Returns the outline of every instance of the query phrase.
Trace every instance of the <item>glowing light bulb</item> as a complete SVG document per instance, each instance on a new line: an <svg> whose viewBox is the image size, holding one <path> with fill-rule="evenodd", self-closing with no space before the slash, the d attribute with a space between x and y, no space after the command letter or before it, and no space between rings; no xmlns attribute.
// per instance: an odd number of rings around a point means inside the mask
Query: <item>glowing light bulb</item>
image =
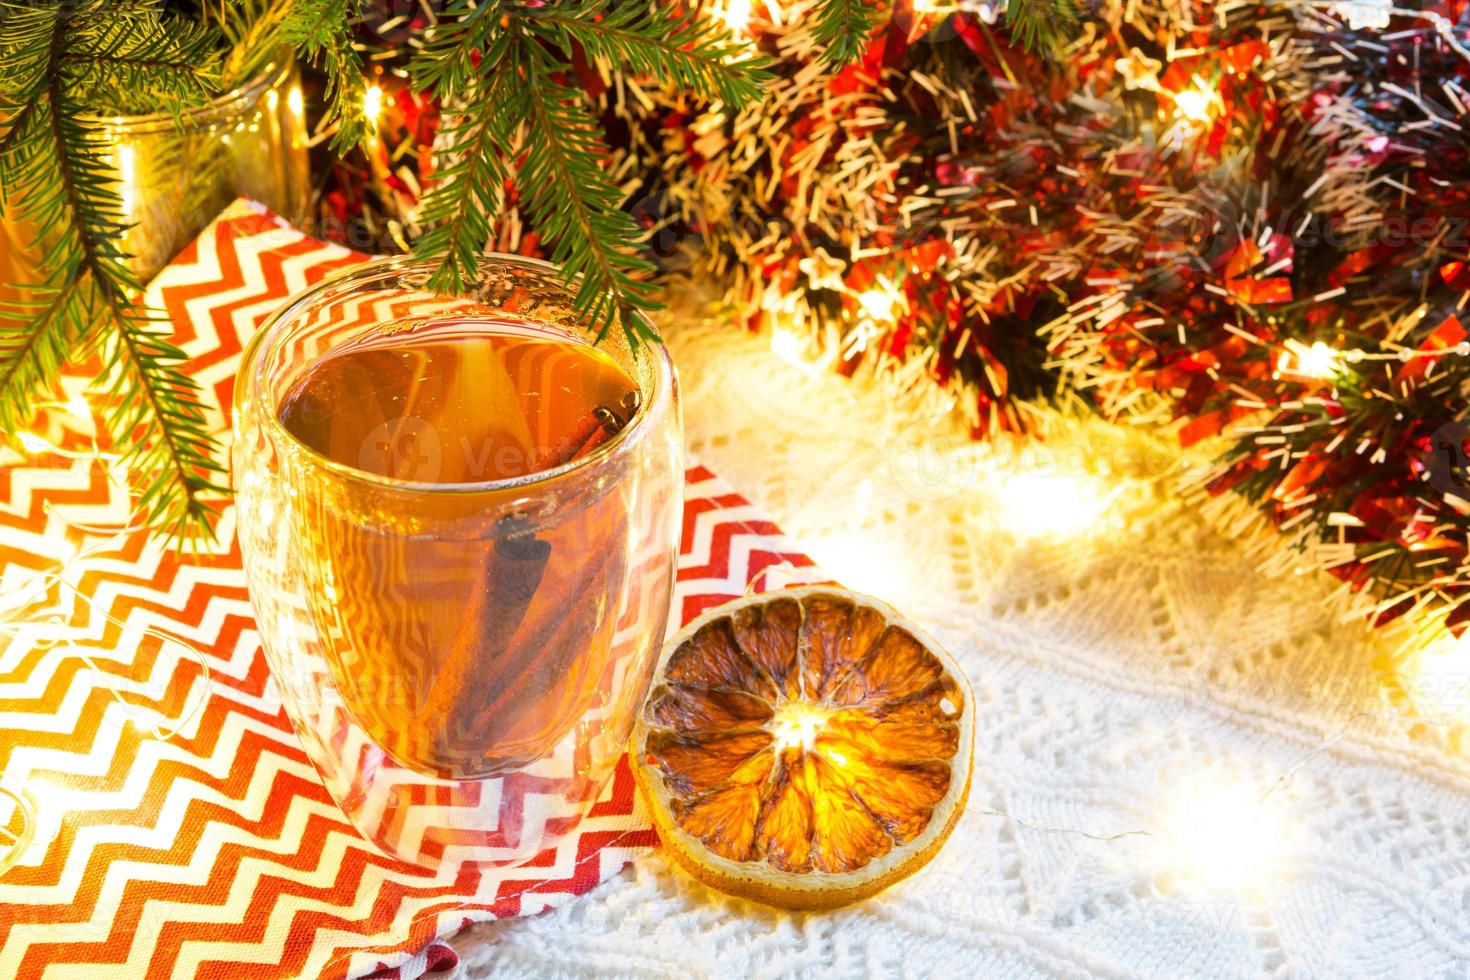
<svg viewBox="0 0 1470 980"><path fill-rule="evenodd" d="M803 347L801 339L795 330L781 325L773 329L771 336L771 349L780 359L793 366L803 368L808 366L803 355Z"/></svg>
<svg viewBox="0 0 1470 980"><path fill-rule="evenodd" d="M1203 777L1185 781L1172 805L1167 809L1160 836L1164 851L1161 856L1167 868L1189 883L1240 890L1254 889L1265 883L1271 872L1290 851L1290 829L1278 805L1253 783L1225 776Z"/></svg>
<svg viewBox="0 0 1470 980"><path fill-rule="evenodd" d="M879 278L873 286L858 295L858 303L864 314L873 321L881 323L888 323L895 320L903 304L902 297L894 286L885 279Z"/></svg>
<svg viewBox="0 0 1470 980"><path fill-rule="evenodd" d="M1095 527L1110 505L1118 490L1106 490L1098 480L1086 474L1071 474L1050 470L1034 470L1011 475L998 488L997 496L1009 527L1034 536L1073 536Z"/></svg>
<svg viewBox="0 0 1470 980"><path fill-rule="evenodd" d="M60 565L66 566L77 559L80 553L76 544L66 537L64 532L58 532L47 535L48 541L52 543L52 555Z"/></svg>
<svg viewBox="0 0 1470 980"><path fill-rule="evenodd" d="M1339 352L1321 341L1316 341L1309 347L1295 340L1288 340L1285 345L1287 349L1278 357L1277 368L1278 374L1287 374L1320 379L1331 379L1339 373L1342 358Z"/></svg>
<svg viewBox="0 0 1470 980"><path fill-rule="evenodd" d="M301 88L297 85L293 85L288 91L287 100L287 104L290 111L295 115L299 117L304 116L304 101Z"/></svg>
<svg viewBox="0 0 1470 980"><path fill-rule="evenodd" d="M724 23L730 32L736 34L742 34L748 31L751 17L751 0L728 0L724 4L715 8L712 12L712 16Z"/></svg>
<svg viewBox="0 0 1470 980"><path fill-rule="evenodd" d="M829 713L804 702L789 702L778 709L772 728L777 750L800 747L808 752L813 749L817 735L824 726Z"/></svg>
<svg viewBox="0 0 1470 980"><path fill-rule="evenodd" d="M66 412L77 419L84 421L91 421L92 417L91 405L83 394L77 393L60 405Z"/></svg>
<svg viewBox="0 0 1470 980"><path fill-rule="evenodd" d="M1203 124L1210 121L1216 98L1208 83L1196 76L1193 85L1174 94L1173 98L1176 112L1181 116L1193 122Z"/></svg>
<svg viewBox="0 0 1470 980"><path fill-rule="evenodd" d="M835 534L831 536L816 535L803 538L808 553L828 578L839 580L845 585L870 594L883 596L901 604L912 597L916 576L912 569L912 556L879 540L866 539L861 535Z"/></svg>
<svg viewBox="0 0 1470 980"><path fill-rule="evenodd" d="M59 448L39 435L28 431L20 431L16 436L18 442L28 453L41 454L58 452Z"/></svg>
<svg viewBox="0 0 1470 980"><path fill-rule="evenodd" d="M1412 661L1406 684L1417 715L1457 721L1470 720L1470 633L1466 633L1459 639L1433 644L1421 651Z"/></svg>
<svg viewBox="0 0 1470 980"><path fill-rule="evenodd" d="M131 143L119 141L114 144L114 163L118 176L118 186L121 203L121 211L124 217L130 216L136 205L136 173L134 147Z"/></svg>
<svg viewBox="0 0 1470 980"><path fill-rule="evenodd" d="M380 86L373 84L366 89L363 96L363 108L364 116L375 129L382 112L383 106L383 92Z"/></svg>

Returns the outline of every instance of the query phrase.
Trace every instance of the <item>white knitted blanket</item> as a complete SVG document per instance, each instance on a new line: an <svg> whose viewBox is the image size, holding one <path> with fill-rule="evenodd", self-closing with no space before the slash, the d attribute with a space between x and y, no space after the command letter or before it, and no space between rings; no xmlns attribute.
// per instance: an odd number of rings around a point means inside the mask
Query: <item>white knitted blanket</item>
<svg viewBox="0 0 1470 980"><path fill-rule="evenodd" d="M1088 424L1022 450L972 446L943 419L894 410L892 400L870 386L792 366L772 355L769 338L695 322L671 328L691 451L764 509L839 581L890 601L942 641L968 671L976 696L976 775L967 810L943 852L926 870L870 902L829 914L791 915L724 898L691 881L656 852L581 899L538 917L477 926L456 939L466 977L630 976L675 978L769 976L1470 977L1470 769L1461 746L1470 727L1470 648L1422 666L1392 656L1387 638L1341 620L1331 578L1316 572L1268 578L1233 540L1167 490L1170 456L1140 435ZM1414 709L1389 696L1393 678L1413 692Z"/></svg>

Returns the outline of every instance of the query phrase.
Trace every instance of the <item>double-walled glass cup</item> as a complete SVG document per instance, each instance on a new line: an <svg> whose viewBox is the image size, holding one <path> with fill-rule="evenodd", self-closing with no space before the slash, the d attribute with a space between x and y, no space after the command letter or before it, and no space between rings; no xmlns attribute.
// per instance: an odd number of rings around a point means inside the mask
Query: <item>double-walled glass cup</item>
<svg viewBox="0 0 1470 980"><path fill-rule="evenodd" d="M235 394L232 462L241 549L260 634L286 711L333 797L365 838L393 857L430 867L453 860L508 867L534 857L573 829L595 802L622 752L665 633L682 509L682 437L675 375L666 349L654 339L635 346L612 334L598 345L638 387L623 428L584 456L525 475L481 482L435 482L448 453L475 452L424 418L399 417L362 440L362 468L319 453L295 437L280 420L283 402L315 365L384 336L405 345L444 322L518 324L585 343L592 339L555 267L501 255L484 260L476 288L450 297L425 288L432 267L406 259L361 266L298 295L261 327L244 354Z"/></svg>

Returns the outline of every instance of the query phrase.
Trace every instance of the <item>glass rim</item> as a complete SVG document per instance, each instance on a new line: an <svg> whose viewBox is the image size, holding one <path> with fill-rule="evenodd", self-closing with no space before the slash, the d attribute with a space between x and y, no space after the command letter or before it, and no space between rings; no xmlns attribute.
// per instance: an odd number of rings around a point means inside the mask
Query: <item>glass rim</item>
<svg viewBox="0 0 1470 980"><path fill-rule="evenodd" d="M79 117L87 123L104 126L118 134L136 132L149 132L164 128L173 129L181 119L197 126L226 115L243 105L253 104L267 92L286 80L295 68L295 63L288 48L283 47L268 59L262 68L246 81L212 99L205 105L183 111L177 114L166 111L138 114L105 115L86 113Z"/></svg>
<svg viewBox="0 0 1470 980"><path fill-rule="evenodd" d="M417 494L468 495L511 489L532 488L613 458L634 435L642 432L655 403L673 387L673 362L661 335L642 312L634 310L632 314L646 326L641 346L651 351L651 381L632 417L619 431L587 455L556 466L513 477L474 482L441 483L399 479L341 463L313 449L290 432L279 418L278 406L266 405L264 424L273 434L278 433L320 467L348 481L371 484L385 490ZM267 396L263 377L266 353L279 347L279 336L274 344L266 341L332 291L407 272L429 272L438 266L437 260L421 260L409 255L377 258L334 272L312 286L293 295L262 322L242 351L240 363L244 376L235 393L238 410L254 411ZM505 253L487 252L481 255L481 270L487 263L561 276L561 267L548 261Z"/></svg>

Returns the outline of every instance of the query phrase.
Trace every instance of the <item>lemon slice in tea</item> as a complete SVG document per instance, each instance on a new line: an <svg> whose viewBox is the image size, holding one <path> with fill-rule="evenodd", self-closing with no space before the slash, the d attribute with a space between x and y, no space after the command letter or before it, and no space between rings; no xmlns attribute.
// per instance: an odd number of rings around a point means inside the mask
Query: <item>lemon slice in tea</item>
<svg viewBox="0 0 1470 980"><path fill-rule="evenodd" d="M963 808L972 772L973 706L965 677L945 651L883 602L834 587L818 585L747 596L711 610L686 626L667 646L632 738L633 769L668 851L691 875L724 892L786 908L829 908L865 898L918 870L939 851Z"/></svg>

